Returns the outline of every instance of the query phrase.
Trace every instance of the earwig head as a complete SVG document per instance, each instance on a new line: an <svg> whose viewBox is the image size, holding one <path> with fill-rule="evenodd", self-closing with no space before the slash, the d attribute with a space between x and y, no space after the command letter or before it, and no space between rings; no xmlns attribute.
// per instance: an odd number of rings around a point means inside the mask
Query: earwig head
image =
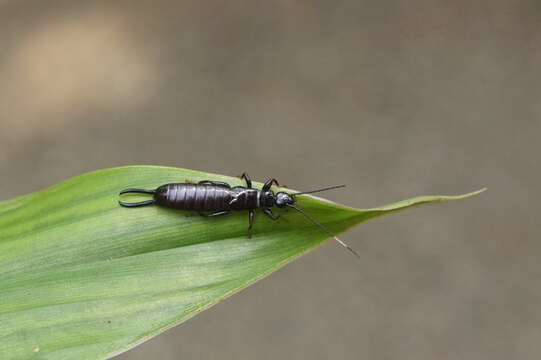
<svg viewBox="0 0 541 360"><path fill-rule="evenodd" d="M280 208L282 208L286 206L292 205L296 202L293 196L284 192L278 192L275 196L275 205Z"/></svg>

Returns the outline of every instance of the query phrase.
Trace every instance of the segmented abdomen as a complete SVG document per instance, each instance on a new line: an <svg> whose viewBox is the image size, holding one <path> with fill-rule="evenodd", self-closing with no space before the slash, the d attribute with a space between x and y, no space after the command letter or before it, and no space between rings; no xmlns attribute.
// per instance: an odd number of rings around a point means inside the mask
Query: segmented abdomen
<svg viewBox="0 0 541 360"><path fill-rule="evenodd" d="M202 184L173 183L164 185L156 189L155 198L157 204L165 207L182 210L207 211L216 211L231 210L229 203L235 197L235 193L229 188L221 186Z"/></svg>

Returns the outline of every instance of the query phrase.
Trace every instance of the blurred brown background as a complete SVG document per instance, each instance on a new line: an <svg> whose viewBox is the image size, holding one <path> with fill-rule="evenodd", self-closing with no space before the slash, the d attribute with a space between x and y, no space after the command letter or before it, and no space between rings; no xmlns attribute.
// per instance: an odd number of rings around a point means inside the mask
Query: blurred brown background
<svg viewBox="0 0 541 360"><path fill-rule="evenodd" d="M541 3L537 1L208 1L16 1L0 3L0 200L37 190L89 170L128 164L161 164L235 175L247 170L258 181L272 176L299 190L337 183L348 183L348 189L325 194L331 199L358 207L370 207L421 194L457 194L488 186L490 191L471 199L416 209L369 222L343 236L362 255L360 262L332 242L193 319L115 359L492 359L538 359L541 355L541 246L533 203L540 198L539 139L541 132Z"/></svg>

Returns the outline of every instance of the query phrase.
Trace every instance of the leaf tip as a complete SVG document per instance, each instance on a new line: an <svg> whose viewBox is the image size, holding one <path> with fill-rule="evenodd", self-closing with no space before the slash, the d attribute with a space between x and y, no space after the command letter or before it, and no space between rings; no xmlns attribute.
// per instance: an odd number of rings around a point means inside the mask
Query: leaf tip
<svg viewBox="0 0 541 360"><path fill-rule="evenodd" d="M464 194L451 197L454 199L462 199L477 195L478 194L479 194L486 191L489 188L485 187L478 190L477 190Z"/></svg>

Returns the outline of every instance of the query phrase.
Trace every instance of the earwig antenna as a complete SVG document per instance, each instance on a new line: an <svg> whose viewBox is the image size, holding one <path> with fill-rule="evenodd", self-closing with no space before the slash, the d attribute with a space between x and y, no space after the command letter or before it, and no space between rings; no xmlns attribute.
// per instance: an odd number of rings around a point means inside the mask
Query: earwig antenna
<svg viewBox="0 0 541 360"><path fill-rule="evenodd" d="M308 191L296 193L290 194L293 195L297 195L313 193L318 192L335 189L340 188L342 188L346 186L347 185L336 185L338 186L333 186L320 189Z"/></svg>
<svg viewBox="0 0 541 360"><path fill-rule="evenodd" d="M289 204L285 205L287 206L294 209L302 214L310 221L315 225L319 227L320 229L328 234L334 238L337 242L348 250L358 258L360 259L360 255L348 245L331 232L328 228L325 227L304 211L297 207L293 205ZM339 187L343 187L343 185L341 186L337 186Z"/></svg>
<svg viewBox="0 0 541 360"><path fill-rule="evenodd" d="M139 207L144 206L151 205L155 203L155 200L146 200L148 201L144 201L133 203L128 203L120 201L119 202L120 205L124 207ZM155 194L155 190L150 190L140 189L128 188L130 189L125 189L120 192L120 195L128 193L134 193L151 194Z"/></svg>

